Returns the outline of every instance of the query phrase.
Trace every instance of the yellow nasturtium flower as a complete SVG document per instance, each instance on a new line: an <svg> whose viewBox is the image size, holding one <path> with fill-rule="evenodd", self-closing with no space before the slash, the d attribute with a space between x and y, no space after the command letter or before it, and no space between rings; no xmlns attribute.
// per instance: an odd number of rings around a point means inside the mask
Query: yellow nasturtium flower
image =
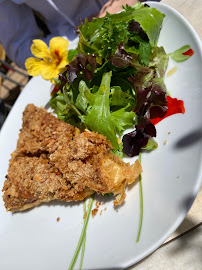
<svg viewBox="0 0 202 270"><path fill-rule="evenodd" d="M49 45L49 49L45 42L39 39L35 39L32 44L30 49L31 49L32 54L38 58L31 57L25 60L25 66L30 76L36 76L41 75L43 79L47 80L51 80L53 83L53 79L58 77L58 74L63 71L65 66L69 63L68 60L68 52L67 47L68 49L69 44L68 40L62 37L55 37L50 40Z"/></svg>

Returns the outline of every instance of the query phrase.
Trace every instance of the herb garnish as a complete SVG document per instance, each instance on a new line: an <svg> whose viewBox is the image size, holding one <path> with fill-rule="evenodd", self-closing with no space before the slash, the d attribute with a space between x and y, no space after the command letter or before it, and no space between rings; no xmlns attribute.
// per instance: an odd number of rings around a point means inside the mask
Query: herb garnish
<svg viewBox="0 0 202 270"><path fill-rule="evenodd" d="M139 242L140 237L141 233L143 218L143 198L142 183L142 178L140 173L139 178L139 188L140 204L140 210L139 225L138 232L136 240L136 242ZM139 154L139 160L141 164L141 151Z"/></svg>
<svg viewBox="0 0 202 270"><path fill-rule="evenodd" d="M68 270L73 270L79 254L82 244L85 243L86 233L86 231L89 219L91 212L94 199L94 196L92 196L89 201L89 205L86 216L84 219L83 229L82 230L79 241L76 248L75 252L69 267ZM82 266L84 253L85 245L84 245L82 249L83 249L82 254L81 261L80 265Z"/></svg>

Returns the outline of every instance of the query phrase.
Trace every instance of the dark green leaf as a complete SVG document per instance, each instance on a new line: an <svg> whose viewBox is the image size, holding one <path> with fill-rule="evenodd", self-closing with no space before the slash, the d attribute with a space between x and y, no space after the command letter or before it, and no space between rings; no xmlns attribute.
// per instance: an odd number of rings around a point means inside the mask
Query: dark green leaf
<svg viewBox="0 0 202 270"><path fill-rule="evenodd" d="M150 59L151 54L152 52L152 48L150 44L146 42L141 42L139 46L139 55L141 64L143 64L147 66L148 66Z"/></svg>
<svg viewBox="0 0 202 270"><path fill-rule="evenodd" d="M70 49L69 51L68 49L68 59L70 63L74 57L78 54L78 50L74 49Z"/></svg>

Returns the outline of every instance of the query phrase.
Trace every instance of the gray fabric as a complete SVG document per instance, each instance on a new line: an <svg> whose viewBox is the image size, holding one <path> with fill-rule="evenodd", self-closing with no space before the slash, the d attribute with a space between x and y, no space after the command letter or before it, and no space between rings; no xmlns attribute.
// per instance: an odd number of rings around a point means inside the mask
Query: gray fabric
<svg viewBox="0 0 202 270"><path fill-rule="evenodd" d="M0 0L0 42L3 46L9 58L13 61L20 67L24 68L25 59L31 56L30 46L34 38L42 38L47 44L52 36L62 36L72 40L76 37L74 33L74 28L77 26L80 19L97 14L102 6L108 1L106 0L35 0ZM33 12L33 10L39 12L49 29L51 34L44 38L41 31L37 25Z"/></svg>

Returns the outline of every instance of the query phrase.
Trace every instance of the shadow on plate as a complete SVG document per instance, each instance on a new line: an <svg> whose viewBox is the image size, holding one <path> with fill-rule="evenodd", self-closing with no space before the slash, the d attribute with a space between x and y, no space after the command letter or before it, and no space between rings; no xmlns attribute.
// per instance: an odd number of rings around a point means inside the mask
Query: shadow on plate
<svg viewBox="0 0 202 270"><path fill-rule="evenodd" d="M78 206L83 203L83 201L69 202L54 200L55 201L48 202L44 202L39 205L28 209L20 212L16 212L12 213L13 215L20 214L25 214L30 211L31 211L35 208L38 208L46 206L51 207L57 206L66 207L73 207L77 205Z"/></svg>
<svg viewBox="0 0 202 270"><path fill-rule="evenodd" d="M198 129L193 131L188 134L187 134L179 140L178 140L174 146L174 148L180 149L183 148L192 146L194 144L198 143L202 138L202 130L200 129Z"/></svg>

